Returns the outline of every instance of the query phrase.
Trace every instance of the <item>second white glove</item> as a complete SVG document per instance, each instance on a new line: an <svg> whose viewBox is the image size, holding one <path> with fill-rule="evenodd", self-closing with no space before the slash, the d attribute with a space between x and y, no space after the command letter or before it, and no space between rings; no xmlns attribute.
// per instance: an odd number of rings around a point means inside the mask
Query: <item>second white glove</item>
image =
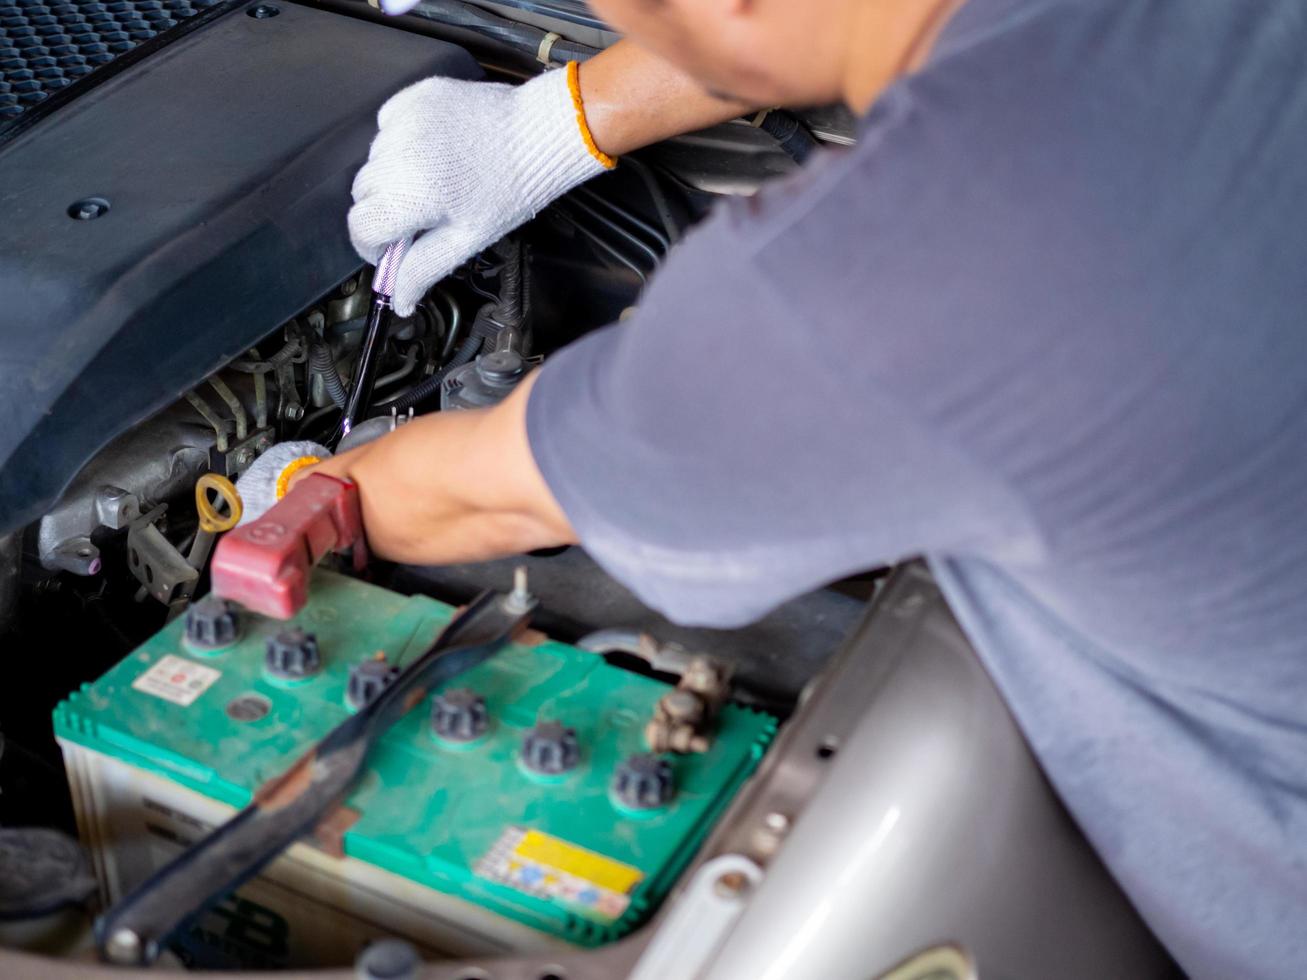
<svg viewBox="0 0 1307 980"><path fill-rule="evenodd" d="M389 242L418 235L399 268L393 302L399 316L411 315L421 295L465 260L501 238L566 191L614 164L592 144L581 108L575 64L564 70L549 71L520 86L439 78L420 81L387 100L378 114L379 129L367 162L354 180L349 226L352 242L362 257L375 264Z"/></svg>

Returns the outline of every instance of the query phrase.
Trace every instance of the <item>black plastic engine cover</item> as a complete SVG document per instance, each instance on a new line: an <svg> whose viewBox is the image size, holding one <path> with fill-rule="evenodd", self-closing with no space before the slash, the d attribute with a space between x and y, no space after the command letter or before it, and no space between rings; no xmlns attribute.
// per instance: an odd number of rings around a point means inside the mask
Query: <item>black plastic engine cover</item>
<svg viewBox="0 0 1307 980"><path fill-rule="evenodd" d="M109 64L138 45L215 5L219 0L0 0L0 132L8 128L5 123L16 119L55 93L61 93L72 83Z"/></svg>
<svg viewBox="0 0 1307 980"><path fill-rule="evenodd" d="M179 397L185 389L274 330L359 267L345 228L352 176L365 159L380 103L406 84L432 74L471 78L482 72L461 48L388 27L278 0L269 0L276 16L250 16L251 3L236 8L105 80L0 147L0 531L26 524L47 510L82 465L114 436ZM109 211L91 221L69 216L76 201L106 200Z"/></svg>

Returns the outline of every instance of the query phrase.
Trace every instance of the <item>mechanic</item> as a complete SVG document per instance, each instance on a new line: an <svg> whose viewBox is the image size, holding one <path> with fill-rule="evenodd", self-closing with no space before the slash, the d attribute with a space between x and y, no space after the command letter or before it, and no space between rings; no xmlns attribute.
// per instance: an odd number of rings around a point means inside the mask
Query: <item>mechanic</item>
<svg viewBox="0 0 1307 980"><path fill-rule="evenodd" d="M845 102L863 116L857 148L824 154L802 174L720 207L671 256L630 321L587 336L551 359L497 409L426 415L388 437L319 465L360 485L368 543L379 556L412 563L464 562L576 541L652 606L683 623L729 626L751 620L786 598L871 566L923 553L1063 800L1151 927L1193 977L1301 977L1307 957L1307 282L1307 6L1292 0L597 0L593 9L630 38L591 61L517 86L428 79L387 102L369 161L357 177L350 229L360 253L374 262L388 241L422 232L401 269L396 307L406 313L430 285L561 193L638 146L763 105ZM284 446L259 471L288 472Z"/></svg>

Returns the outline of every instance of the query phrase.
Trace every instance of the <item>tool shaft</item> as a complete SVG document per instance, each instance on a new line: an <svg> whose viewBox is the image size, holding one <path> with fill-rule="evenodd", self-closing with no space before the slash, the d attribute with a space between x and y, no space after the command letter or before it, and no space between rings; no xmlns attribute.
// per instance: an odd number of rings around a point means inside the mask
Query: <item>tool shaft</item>
<svg viewBox="0 0 1307 980"><path fill-rule="evenodd" d="M345 407L331 442L332 447L346 436L358 422L364 419L370 406L379 364L384 347L392 298L400 266L410 245L410 240L404 239L390 244L377 263L372 282L372 299Z"/></svg>

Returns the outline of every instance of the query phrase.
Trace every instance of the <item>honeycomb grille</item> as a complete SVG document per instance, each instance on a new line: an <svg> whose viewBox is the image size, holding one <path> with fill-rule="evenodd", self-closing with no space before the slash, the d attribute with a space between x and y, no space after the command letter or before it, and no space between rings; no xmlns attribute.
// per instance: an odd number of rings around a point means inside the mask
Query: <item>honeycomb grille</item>
<svg viewBox="0 0 1307 980"><path fill-rule="evenodd" d="M45 3L38 0L0 0L0 125L14 119L55 92L108 63L134 47L214 4L220 0L65 0Z"/></svg>

